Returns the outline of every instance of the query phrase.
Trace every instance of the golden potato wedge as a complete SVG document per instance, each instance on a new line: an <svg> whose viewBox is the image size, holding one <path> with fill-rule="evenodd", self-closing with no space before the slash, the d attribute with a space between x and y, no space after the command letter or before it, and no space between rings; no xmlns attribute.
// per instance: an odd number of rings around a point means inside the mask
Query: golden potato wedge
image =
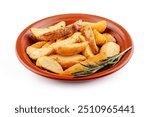
<svg viewBox="0 0 150 117"><path fill-rule="evenodd" d="M78 37L82 34L79 32L77 32L75 33L71 36L65 39L59 41L55 41L57 42L52 45L54 46L59 45L57 46L61 45L65 45L63 44L67 45L80 42L80 37Z"/></svg>
<svg viewBox="0 0 150 117"><path fill-rule="evenodd" d="M52 47L44 48L36 48L29 46L28 48L27 46L26 52L29 56L31 59L35 60L42 56L50 55L50 54L54 52L54 49Z"/></svg>
<svg viewBox="0 0 150 117"><path fill-rule="evenodd" d="M86 67L82 65L81 64L85 64L83 65L92 64L99 63L100 61L106 59L108 57L115 56L113 55L119 54L120 50L120 46L117 44L113 42L109 42L105 44L104 44L101 49L99 54L96 55L88 59L87 59L80 64L80 63L76 64L62 72L59 74L63 74L70 75L75 72L81 71L86 69Z"/></svg>
<svg viewBox="0 0 150 117"><path fill-rule="evenodd" d="M86 46L88 47L84 48L86 49L82 51L82 54L87 58L93 57L94 55L89 45Z"/></svg>
<svg viewBox="0 0 150 117"><path fill-rule="evenodd" d="M36 62L36 65L43 68L47 70L55 73L59 73L63 72L63 70L61 66L58 62L51 58L47 56L41 56L43 57L39 57Z"/></svg>
<svg viewBox="0 0 150 117"><path fill-rule="evenodd" d="M95 38L96 44L102 46L105 42L106 44L106 38L102 35L104 34L99 33L95 28L93 31Z"/></svg>
<svg viewBox="0 0 150 117"><path fill-rule="evenodd" d="M42 39L43 38L47 40L55 40L65 37L73 35L73 34L79 30L80 30L80 29L82 25L82 20L78 20L80 21L77 21L71 25L69 26L64 27L66 28L62 28L52 31L48 32L42 35Z"/></svg>
<svg viewBox="0 0 150 117"><path fill-rule="evenodd" d="M55 52L58 54L65 56L69 56L77 54L81 52L85 49L88 44L88 42L83 42L81 43L77 43L69 45L61 45L56 48L55 47Z"/></svg>
<svg viewBox="0 0 150 117"><path fill-rule="evenodd" d="M59 74L68 75L72 75L72 73L80 71L87 69L86 67L82 65L82 64L86 65L90 63L91 64L99 63L100 61L106 59L107 58L105 54L104 53L100 53L90 58L86 59L86 60L74 65L70 67L64 71Z"/></svg>
<svg viewBox="0 0 150 117"><path fill-rule="evenodd" d="M116 42L115 38L111 35L112 34L106 33L103 34L99 33L95 28L93 31L95 38L96 44L101 46L106 43L109 42Z"/></svg>
<svg viewBox="0 0 150 117"><path fill-rule="evenodd" d="M56 48L66 45L72 44L80 41L79 36L80 35L82 34L78 32L76 33L75 33L70 37L66 39L56 42L51 44L51 41L49 42L42 41L37 43L36 45L36 43L33 45L28 47L27 46L26 52L29 56L31 58L34 60L35 60L40 57L43 56L49 55L55 52L55 48ZM33 47L31 46L33 46L35 46ZM40 47L41 47L40 49L39 46ZM34 47L37 47L37 48Z"/></svg>
<svg viewBox="0 0 150 117"><path fill-rule="evenodd" d="M65 69L70 67L74 65L75 64L76 64L86 59L86 57L82 55L78 54L71 56L63 56L56 54L58 55L50 55L49 57L55 60Z"/></svg>
<svg viewBox="0 0 150 117"><path fill-rule="evenodd" d="M93 57L94 55L89 45L89 43L86 48L84 48L86 49L82 51L82 54L87 58ZM84 36L80 35L82 36L79 36L81 40L81 42L85 42L86 41Z"/></svg>
<svg viewBox="0 0 150 117"><path fill-rule="evenodd" d="M117 54L119 54L120 50L120 46L117 44L113 42L109 42L105 43L102 47L101 46L100 53L102 53L106 55L106 57L111 57Z"/></svg>
<svg viewBox="0 0 150 117"><path fill-rule="evenodd" d="M93 28L91 29L96 29L97 31L101 33L104 32L107 26L107 24L105 20L100 21L95 23L87 22L82 22L82 25L85 26L85 25L89 25Z"/></svg>
<svg viewBox="0 0 150 117"><path fill-rule="evenodd" d="M100 51L99 50L96 44L94 34L91 27L88 25L84 26L81 30L81 31L85 37L85 38L89 43L89 45L93 53L96 54Z"/></svg>
<svg viewBox="0 0 150 117"><path fill-rule="evenodd" d="M52 32L59 29L64 29L66 25L67 24L63 21L60 22L54 25L47 28L33 28L35 27L31 28L31 32L34 39L48 41L49 40L53 40L51 39L47 39L46 35L45 37L44 34Z"/></svg>

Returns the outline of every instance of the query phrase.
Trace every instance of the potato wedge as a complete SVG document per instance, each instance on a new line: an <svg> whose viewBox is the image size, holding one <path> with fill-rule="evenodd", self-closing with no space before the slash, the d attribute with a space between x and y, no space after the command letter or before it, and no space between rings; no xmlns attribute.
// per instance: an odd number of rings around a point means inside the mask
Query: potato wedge
<svg viewBox="0 0 150 117"><path fill-rule="evenodd" d="M102 47L101 46L100 53L102 53L106 55L106 57L111 57L117 54L119 54L120 50L120 46L117 44L113 42L109 42L105 43Z"/></svg>
<svg viewBox="0 0 150 117"><path fill-rule="evenodd" d="M76 64L86 59L86 57L82 55L78 54L71 56L63 56L56 54L58 55L50 55L49 57L55 60L65 69L70 67L74 65L75 64Z"/></svg>
<svg viewBox="0 0 150 117"><path fill-rule="evenodd" d="M99 54L96 55L88 59L87 59L84 61L74 65L71 67L60 73L61 74L70 75L75 72L81 71L86 69L86 67L80 64L88 65L86 64L93 64L98 63L102 60L106 59L108 57L115 56L113 55L119 54L120 50L120 46L117 44L113 42L109 42L105 44L104 44L101 49Z"/></svg>
<svg viewBox="0 0 150 117"><path fill-rule="evenodd" d="M33 37L38 40L44 40L47 41L52 39L47 39L46 35L45 37L44 34L52 32L59 29L64 29L66 25L67 24L63 21L60 22L54 25L47 28L31 28L31 32Z"/></svg>
<svg viewBox="0 0 150 117"><path fill-rule="evenodd" d="M85 37L85 38L89 43L89 45L93 53L96 54L100 51L99 50L96 44L94 34L91 27L88 25L84 26L81 30L81 31Z"/></svg>
<svg viewBox="0 0 150 117"><path fill-rule="evenodd" d="M40 57L43 56L49 55L54 52L54 49L52 47L44 48L36 48L29 46L28 48L27 46L26 52L29 56L31 59L36 60Z"/></svg>
<svg viewBox="0 0 150 117"><path fill-rule="evenodd" d="M74 33L72 36L71 36L63 40L57 41L56 42L51 45L53 46L66 45L67 45L80 42L80 37L78 37L82 34L79 32Z"/></svg>
<svg viewBox="0 0 150 117"><path fill-rule="evenodd" d="M42 56L44 57L39 57L37 60L36 65L43 68L47 70L55 73L59 73L63 72L63 70L61 66L58 62L51 58L47 56Z"/></svg>
<svg viewBox="0 0 150 117"><path fill-rule="evenodd" d="M72 73L80 71L87 69L85 66L81 65L82 64L86 65L90 63L91 64L100 63L98 62L107 58L105 54L104 53L100 53L92 57L87 59L84 61L74 65L71 67L70 67L64 71L59 74L68 75L72 75Z"/></svg>
<svg viewBox="0 0 150 117"><path fill-rule="evenodd" d="M84 25L82 26L89 25L93 28L91 29L96 29L97 31L101 33L104 32L107 26L107 24L105 20L100 21L95 23L87 22L83 22L82 25Z"/></svg>
<svg viewBox="0 0 150 117"><path fill-rule="evenodd" d="M89 45L86 46L88 47L84 48L86 49L82 51L82 54L87 58L93 57L94 55Z"/></svg>
<svg viewBox="0 0 150 117"><path fill-rule="evenodd" d="M42 38L46 40L55 40L65 37L73 35L73 34L79 30L80 30L80 29L82 26L82 20L78 20L80 21L77 21L71 25L67 26L64 28L60 28L56 30L51 31L43 34L41 37Z"/></svg>
<svg viewBox="0 0 150 117"><path fill-rule="evenodd" d="M86 48L84 48L86 49L82 51L82 54L87 58L93 57L94 55L89 45L89 43ZM85 36L80 35L82 36L79 36L81 40L81 42L85 42L86 41L84 37Z"/></svg>
<svg viewBox="0 0 150 117"><path fill-rule="evenodd" d="M93 31L95 38L96 44L101 46L106 43L109 42L116 42L115 38L111 35L112 34L106 33L102 34L100 33L95 29L93 29Z"/></svg>
<svg viewBox="0 0 150 117"><path fill-rule="evenodd" d="M65 56L69 56L77 54L81 52L85 49L88 44L88 42L84 42L80 43L77 43L69 45L64 45L66 44L62 45L61 45L56 48L55 47L55 52L58 54Z"/></svg>

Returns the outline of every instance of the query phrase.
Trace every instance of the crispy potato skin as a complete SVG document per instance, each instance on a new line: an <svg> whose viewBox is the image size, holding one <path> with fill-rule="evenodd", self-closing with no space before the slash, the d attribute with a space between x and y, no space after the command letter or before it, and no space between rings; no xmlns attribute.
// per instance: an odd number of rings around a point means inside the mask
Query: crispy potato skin
<svg viewBox="0 0 150 117"><path fill-rule="evenodd" d="M61 73L63 70L61 66L58 62L51 58L47 56L41 56L43 57L39 57L36 62L36 65L50 71L56 73Z"/></svg>
<svg viewBox="0 0 150 117"><path fill-rule="evenodd" d="M64 69L68 68L74 65L75 64L76 64L86 59L86 57L82 55L78 54L71 56L63 56L56 54L58 55L50 55L49 57L57 61L63 68Z"/></svg>

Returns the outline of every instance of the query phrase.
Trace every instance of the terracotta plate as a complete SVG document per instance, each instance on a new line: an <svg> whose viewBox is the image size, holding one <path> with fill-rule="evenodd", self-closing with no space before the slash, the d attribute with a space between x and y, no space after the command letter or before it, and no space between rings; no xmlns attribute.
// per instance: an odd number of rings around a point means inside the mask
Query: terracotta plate
<svg viewBox="0 0 150 117"><path fill-rule="evenodd" d="M63 80L83 80L99 78L103 76L107 75L116 71L123 67L129 60L131 58L133 51L133 43L128 33L123 27L116 23L110 20L103 17L93 15L85 14L61 14L63 15L58 15L49 17L38 21L30 25L22 31L22 32L19 36L16 43L16 52L19 59L22 64L30 70L42 76L44 76L48 78ZM26 53L26 48L34 42L30 39L31 37L30 27L47 27L61 21L66 21L68 25L69 24L72 23L80 19L81 19L84 21L95 22L102 20L106 20L107 22L107 28L105 32L107 32L111 34L116 38L117 42L121 47L121 51L122 51L131 46L132 46L132 49L125 54L118 64L117 64L113 67L108 69L94 74L89 76L78 78L74 78L70 76L60 75L55 74L39 68L32 62Z"/></svg>

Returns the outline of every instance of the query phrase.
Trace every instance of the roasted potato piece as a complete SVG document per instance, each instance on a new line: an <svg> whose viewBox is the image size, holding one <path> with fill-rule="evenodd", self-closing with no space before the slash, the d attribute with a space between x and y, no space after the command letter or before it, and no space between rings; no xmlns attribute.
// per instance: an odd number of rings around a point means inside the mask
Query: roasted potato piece
<svg viewBox="0 0 150 117"><path fill-rule="evenodd" d="M85 38L89 43L89 45L93 53L96 54L100 51L99 50L97 46L95 41L94 34L91 27L88 25L84 26L81 30L81 31L85 37Z"/></svg>
<svg viewBox="0 0 150 117"><path fill-rule="evenodd" d="M86 48L84 48L86 49L82 51L82 53L86 58L90 58L90 57L94 56L94 55L89 45L89 43ZM86 41L84 37L85 36L80 35L82 36L80 36L81 42L85 42Z"/></svg>
<svg viewBox="0 0 150 117"><path fill-rule="evenodd" d="M80 37L78 37L82 34L79 32L74 33L72 36L71 36L66 39L58 41L57 41L51 45L55 47L54 48L57 46L62 45L67 45L80 42Z"/></svg>
<svg viewBox="0 0 150 117"><path fill-rule="evenodd" d="M43 57L39 57L37 60L36 65L50 71L55 73L59 73L63 72L63 70L60 64L55 60L47 56L41 56Z"/></svg>
<svg viewBox="0 0 150 117"><path fill-rule="evenodd" d="M111 57L117 54L119 54L120 50L120 46L117 44L113 42L109 42L105 43L102 47L101 46L100 53L102 53L106 55L106 57Z"/></svg>
<svg viewBox="0 0 150 117"><path fill-rule="evenodd" d="M39 41L41 42L37 42L33 44L32 45L27 47L26 52L28 55L34 53L32 52L42 47L46 42L47 41Z"/></svg>
<svg viewBox="0 0 150 117"><path fill-rule="evenodd" d="M78 63L86 59L86 57L82 55L78 54L72 56L68 56L54 55L50 55L49 57L55 60L65 69L70 67L73 66L73 65Z"/></svg>
<svg viewBox="0 0 150 117"><path fill-rule="evenodd" d="M77 21L71 25L67 26L64 28L60 28L56 30L51 31L43 34L41 37L46 40L55 40L68 36L70 36L79 30L80 30L80 29L82 25L82 21L80 20L78 21Z"/></svg>
<svg viewBox="0 0 150 117"><path fill-rule="evenodd" d="M47 28L31 28L31 31L33 38L41 41L42 40L46 41L51 40L53 39L49 39L45 36L43 35L51 32L52 32L59 29L64 29L66 25L67 24L63 21L60 22L54 25Z"/></svg>
<svg viewBox="0 0 150 117"><path fill-rule="evenodd" d="M89 45L86 46L88 47L84 48L86 49L82 51L82 54L87 58L93 57L94 55Z"/></svg>
<svg viewBox="0 0 150 117"><path fill-rule="evenodd" d="M93 64L98 63L102 60L106 59L108 57L115 56L113 55L119 54L120 50L120 46L117 44L113 42L109 42L105 44L101 47L100 53L88 59L87 59L84 61L74 65L71 67L60 73L61 74L71 75L72 73L84 70L86 69L86 67L80 64L88 65L86 64Z"/></svg>
<svg viewBox="0 0 150 117"><path fill-rule="evenodd" d="M107 24L105 20L100 21L95 23L88 22L84 22L82 24L84 25L82 26L89 25L93 28L91 29L96 29L97 31L101 33L104 32L107 26Z"/></svg>
<svg viewBox="0 0 150 117"><path fill-rule="evenodd" d="M107 58L105 54L104 53L100 53L90 58L86 59L86 60L74 65L71 67L70 67L64 71L59 74L68 75L70 75L75 72L81 71L86 69L86 67L82 65L82 64L86 65L90 63L91 64L99 63L100 61L106 59Z"/></svg>
<svg viewBox="0 0 150 117"><path fill-rule="evenodd" d="M81 52L85 49L88 44L88 42L84 42L80 43L77 43L69 45L63 44L65 45L61 45L55 48L55 52L58 54L65 56L69 56L77 54Z"/></svg>
<svg viewBox="0 0 150 117"><path fill-rule="evenodd" d="M79 36L80 35L82 34L78 32L76 33L75 33L70 37L61 41L57 42L51 44L51 41L46 43L45 41L38 42L36 45L36 43L33 45L28 47L27 46L26 52L29 56L31 58L34 60L35 60L40 57L43 56L49 55L55 52L55 49L61 47L65 45L67 45L78 42L80 41ZM37 47L37 46L40 47L42 48L36 48L35 48L35 45ZM83 48L82 46L84 45L81 45L81 46L82 48L78 49L80 50ZM34 46L33 48L32 46L33 46Z"/></svg>
<svg viewBox="0 0 150 117"><path fill-rule="evenodd" d="M49 55L54 52L54 49L52 47L44 48L34 48L30 46L31 47L27 47L26 52L29 56L31 58L34 60L38 59L40 57L44 56Z"/></svg>
<svg viewBox="0 0 150 117"><path fill-rule="evenodd" d="M108 42L113 42L111 41L116 42L115 38L111 35L112 34L106 33L103 34L99 33L95 28L93 31L95 38L96 44L102 46L104 44Z"/></svg>

